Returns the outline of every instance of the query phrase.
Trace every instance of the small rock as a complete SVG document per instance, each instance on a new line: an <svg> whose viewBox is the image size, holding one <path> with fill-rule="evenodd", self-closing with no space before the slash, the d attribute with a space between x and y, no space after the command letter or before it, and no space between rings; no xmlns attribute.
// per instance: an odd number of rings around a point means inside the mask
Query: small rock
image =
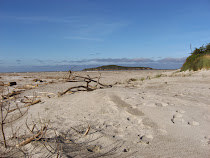
<svg viewBox="0 0 210 158"><path fill-rule="evenodd" d="M128 121L130 121L130 118L127 118Z"/></svg>
<svg viewBox="0 0 210 158"><path fill-rule="evenodd" d="M128 150L126 149L124 149L123 152L128 152Z"/></svg>

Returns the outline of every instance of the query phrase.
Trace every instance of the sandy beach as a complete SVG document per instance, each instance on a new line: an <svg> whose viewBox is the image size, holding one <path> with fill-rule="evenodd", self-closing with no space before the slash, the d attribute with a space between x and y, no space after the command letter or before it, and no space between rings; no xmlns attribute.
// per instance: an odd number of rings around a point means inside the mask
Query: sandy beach
<svg viewBox="0 0 210 158"><path fill-rule="evenodd" d="M18 84L13 86L8 86L9 92L16 91L22 91L17 95L15 100L11 100L11 110L17 104L20 106L24 106L23 99L33 98L41 100L37 104L31 105L26 114L22 117L13 123L13 128L20 127L17 135L23 135L27 129L25 126L26 119L30 128L34 122L41 125L50 121L47 132L43 137L46 141L56 136L60 138L59 147L59 157L89 157L152 158L156 157L167 158L171 157L190 158L210 158L210 71L204 70L193 72L179 72L179 70L143 70L141 71L115 71L73 72L69 79L68 72L50 72L28 73L0 73L0 79L5 85L9 82L15 82ZM58 152L51 153L36 140L27 144L22 148L27 148L32 157L55 157ZM86 81L76 78L75 76L85 77L100 81L101 85L96 82L90 82L91 91L85 91ZM5 126L6 137L10 137L12 133L9 125ZM64 94L58 95L72 87L78 87L68 91ZM16 116L18 114L18 110L8 114ZM47 143L53 147L52 141ZM17 144L24 140L18 140ZM15 153L22 154L15 150Z"/></svg>

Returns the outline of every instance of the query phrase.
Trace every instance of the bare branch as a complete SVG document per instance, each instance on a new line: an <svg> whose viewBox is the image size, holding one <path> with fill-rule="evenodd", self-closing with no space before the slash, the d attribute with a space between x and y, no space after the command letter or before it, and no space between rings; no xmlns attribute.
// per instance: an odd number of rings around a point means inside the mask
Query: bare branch
<svg viewBox="0 0 210 158"><path fill-rule="evenodd" d="M85 136L89 133L90 129L90 125L88 125L88 127L86 131L83 136Z"/></svg>
<svg viewBox="0 0 210 158"><path fill-rule="evenodd" d="M38 138L41 139L40 135L41 136L42 136L44 131L47 131L45 130L47 129L45 125L43 129L42 129L36 134L28 138L19 144L16 145L16 147L19 147L24 146L34 140Z"/></svg>

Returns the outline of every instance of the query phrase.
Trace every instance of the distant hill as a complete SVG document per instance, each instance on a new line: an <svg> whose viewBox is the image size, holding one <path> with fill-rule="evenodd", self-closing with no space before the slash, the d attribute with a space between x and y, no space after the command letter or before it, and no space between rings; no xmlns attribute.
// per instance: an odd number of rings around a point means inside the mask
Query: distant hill
<svg viewBox="0 0 210 158"><path fill-rule="evenodd" d="M210 43L205 46L199 47L201 48L196 48L193 52L186 60L181 69L181 71L191 70L196 71L202 69L210 69Z"/></svg>
<svg viewBox="0 0 210 158"><path fill-rule="evenodd" d="M105 65L107 66L102 66L94 68L90 68L82 70L84 71L103 71L106 70L104 71L108 70L106 71L115 70L152 70L152 68L148 67L129 67L114 65Z"/></svg>

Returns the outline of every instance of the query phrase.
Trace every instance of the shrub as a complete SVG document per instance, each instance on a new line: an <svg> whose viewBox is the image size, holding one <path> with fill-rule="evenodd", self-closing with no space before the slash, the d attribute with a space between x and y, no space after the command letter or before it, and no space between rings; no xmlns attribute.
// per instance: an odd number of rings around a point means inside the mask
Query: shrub
<svg viewBox="0 0 210 158"><path fill-rule="evenodd" d="M181 69L181 71L191 70L196 71L204 68L209 69L210 67L210 43L205 46L201 46L200 48L196 48L193 52L186 60Z"/></svg>

